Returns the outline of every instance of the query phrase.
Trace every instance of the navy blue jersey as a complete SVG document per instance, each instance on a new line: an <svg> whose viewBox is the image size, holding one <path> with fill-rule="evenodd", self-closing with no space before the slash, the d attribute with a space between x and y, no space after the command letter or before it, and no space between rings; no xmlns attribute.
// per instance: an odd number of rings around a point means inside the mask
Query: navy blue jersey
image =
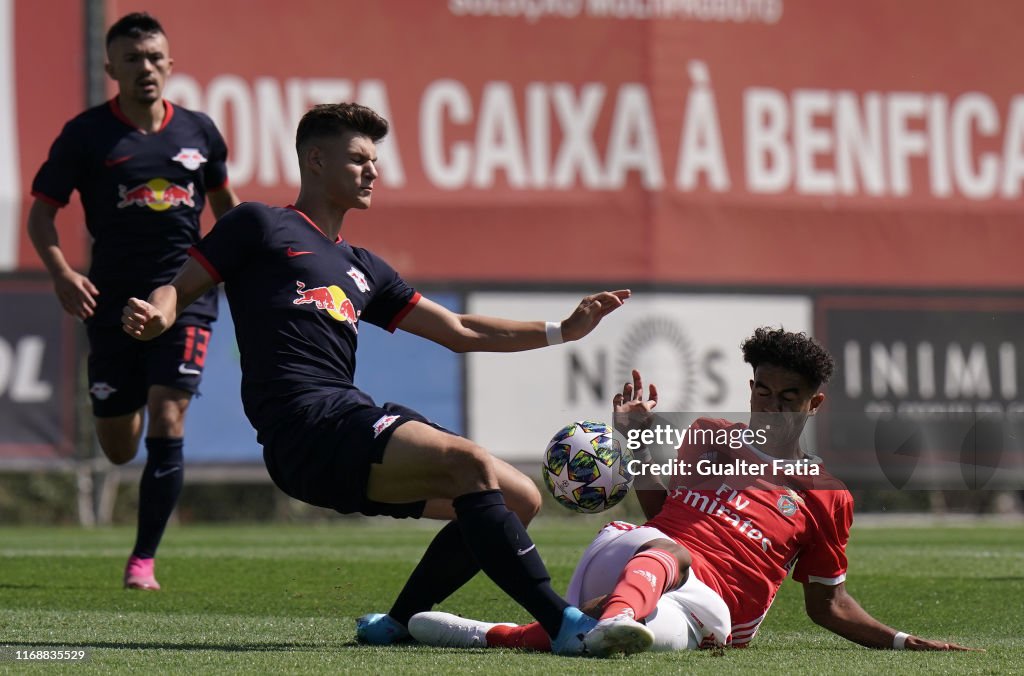
<svg viewBox="0 0 1024 676"><path fill-rule="evenodd" d="M330 398L334 412L343 412L347 405L373 404L372 400L353 385L359 324L362 320L392 331L421 297L386 262L366 249L355 247L340 239L332 242L307 216L291 207L282 208L246 202L222 217L190 254L218 281L223 281L234 324L241 360L243 405L251 424L262 433L304 409L315 409Z"/></svg>
<svg viewBox="0 0 1024 676"><path fill-rule="evenodd" d="M67 204L73 190L79 190L88 229L93 239L89 277L100 291L92 323L118 325L127 297L146 298L153 289L169 282L187 258L187 250L200 239L200 218L207 192L227 186L226 144L208 116L166 103L163 127L155 133L144 133L122 114L115 99L85 111L66 124L32 183L32 196L61 207ZM206 326L216 317L216 291L193 304L179 321Z"/></svg>

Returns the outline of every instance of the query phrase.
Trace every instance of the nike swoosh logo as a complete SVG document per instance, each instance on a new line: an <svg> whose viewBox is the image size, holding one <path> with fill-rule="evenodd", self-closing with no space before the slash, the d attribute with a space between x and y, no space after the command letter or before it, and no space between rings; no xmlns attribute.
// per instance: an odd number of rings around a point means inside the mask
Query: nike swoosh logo
<svg viewBox="0 0 1024 676"><path fill-rule="evenodd" d="M179 373L183 375L201 375L201 370L197 369L193 369L186 366L183 362L178 368Z"/></svg>
<svg viewBox="0 0 1024 676"><path fill-rule="evenodd" d="M528 548L524 549L517 549L517 553L516 551L517 556L523 556L536 548L536 544L532 545Z"/></svg>
<svg viewBox="0 0 1024 676"><path fill-rule="evenodd" d="M310 251L296 251L290 247L286 251L287 256L294 257L303 255L308 254L314 253Z"/></svg>
<svg viewBox="0 0 1024 676"><path fill-rule="evenodd" d="M133 158L132 154L118 158L110 159L106 159L104 163L107 168L110 168L125 162Z"/></svg>
<svg viewBox="0 0 1024 676"><path fill-rule="evenodd" d="M180 466L174 466L167 469L158 469L154 471L153 476L158 479L173 473L181 469Z"/></svg>

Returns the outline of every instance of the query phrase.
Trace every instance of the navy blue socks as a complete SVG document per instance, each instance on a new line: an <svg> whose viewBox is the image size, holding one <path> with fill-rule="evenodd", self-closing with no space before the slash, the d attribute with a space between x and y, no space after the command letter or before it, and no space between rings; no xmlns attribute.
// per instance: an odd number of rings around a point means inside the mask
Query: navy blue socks
<svg viewBox="0 0 1024 676"><path fill-rule="evenodd" d="M139 511L137 537L132 555L142 558L154 558L167 522L177 502L183 486L184 465L183 458L183 438L146 438L147 458L139 489Z"/></svg>

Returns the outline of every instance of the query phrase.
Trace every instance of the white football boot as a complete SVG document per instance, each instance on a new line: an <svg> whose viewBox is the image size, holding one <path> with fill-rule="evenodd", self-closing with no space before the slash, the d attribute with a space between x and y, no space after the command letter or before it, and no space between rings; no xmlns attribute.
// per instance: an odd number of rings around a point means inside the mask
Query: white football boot
<svg viewBox="0 0 1024 676"><path fill-rule="evenodd" d="M594 657L606 657L614 654L621 653L628 655L648 650L652 645L655 639L654 633L647 627L634 619L631 611L621 613L611 618L600 620L595 627L582 638L588 655Z"/></svg>
<svg viewBox="0 0 1024 676"><path fill-rule="evenodd" d="M422 644L439 647L464 648L487 648L486 634L499 623L489 623L461 617L449 613L432 611L415 614L409 621L408 629L413 638ZM517 626L511 623L502 623L503 626Z"/></svg>

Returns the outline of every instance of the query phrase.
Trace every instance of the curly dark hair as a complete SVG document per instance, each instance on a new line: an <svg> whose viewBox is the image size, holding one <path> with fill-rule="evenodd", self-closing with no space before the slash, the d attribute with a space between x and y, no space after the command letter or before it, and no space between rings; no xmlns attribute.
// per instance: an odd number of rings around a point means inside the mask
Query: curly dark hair
<svg viewBox="0 0 1024 676"><path fill-rule="evenodd" d="M782 328L760 327L742 345L744 360L755 369L762 363L774 365L798 373L816 388L829 381L835 369L835 363L828 351L815 340L804 333L787 332Z"/></svg>
<svg viewBox="0 0 1024 676"><path fill-rule="evenodd" d="M351 130L366 136L376 143L386 136L389 130L389 123L371 108L355 103L317 104L303 116L299 123L296 134L296 147L299 152L306 142L317 137L339 135Z"/></svg>

